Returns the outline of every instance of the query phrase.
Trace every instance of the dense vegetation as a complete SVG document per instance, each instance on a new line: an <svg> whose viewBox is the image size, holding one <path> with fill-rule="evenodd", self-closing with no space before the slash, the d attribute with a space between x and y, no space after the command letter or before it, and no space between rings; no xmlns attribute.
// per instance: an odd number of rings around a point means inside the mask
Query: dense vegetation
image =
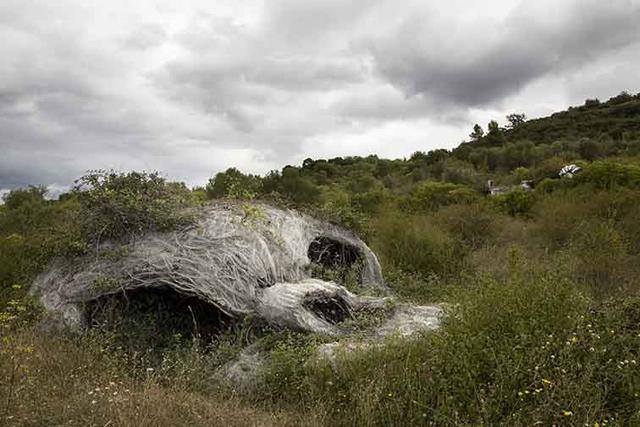
<svg viewBox="0 0 640 427"><path fill-rule="evenodd" d="M521 114L510 115L507 129L490 122L487 132L476 125L468 141L455 149L415 153L407 160L386 160L375 156L311 160L259 177L233 169L216 174L204 188L188 189L183 184L169 183L157 174L94 172L82 177L74 190L55 201L46 200L44 187L31 187L10 192L0 208L0 327L3 333L0 360L0 416L10 424L117 424L156 425L225 423L232 425L272 424L377 425L640 425L640 262L640 95L621 94L604 103L594 100L546 118L527 121ZM26 296L29 283L48 263L89 253L101 239L131 239L150 230L167 230L190 223L190 208L213 198L260 199L305 210L356 230L379 255L388 282L400 299L421 303L444 302L448 315L440 331L409 340L392 340L383 347L358 355L345 355L337 365L307 359L317 338L286 333L273 335L272 359L260 389L250 396L236 394L209 376L246 338L247 328L240 326L211 343L178 341L164 348L162 354L129 349L110 332L85 336L44 336L35 329L38 307ZM506 187L531 179L535 190L515 189L499 196L485 194L488 179ZM584 170L572 178L559 179L558 170L569 162L579 164Z"/></svg>

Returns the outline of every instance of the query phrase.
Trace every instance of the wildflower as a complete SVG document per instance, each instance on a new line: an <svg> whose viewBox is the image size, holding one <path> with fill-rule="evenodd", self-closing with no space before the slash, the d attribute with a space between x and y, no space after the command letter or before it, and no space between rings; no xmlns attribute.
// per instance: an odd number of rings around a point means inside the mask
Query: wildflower
<svg viewBox="0 0 640 427"><path fill-rule="evenodd" d="M564 416L572 416L573 414L573 412L568 410L564 410L563 413Z"/></svg>
<svg viewBox="0 0 640 427"><path fill-rule="evenodd" d="M543 378L541 381L544 385L545 384L549 385L553 384L552 381Z"/></svg>
<svg viewBox="0 0 640 427"><path fill-rule="evenodd" d="M92 399L91 404L96 404L97 402L97 400L93 400Z"/></svg>
<svg viewBox="0 0 640 427"><path fill-rule="evenodd" d="M145 369L147 370L145 371L149 372L153 372L154 370L154 368L149 367Z"/></svg>

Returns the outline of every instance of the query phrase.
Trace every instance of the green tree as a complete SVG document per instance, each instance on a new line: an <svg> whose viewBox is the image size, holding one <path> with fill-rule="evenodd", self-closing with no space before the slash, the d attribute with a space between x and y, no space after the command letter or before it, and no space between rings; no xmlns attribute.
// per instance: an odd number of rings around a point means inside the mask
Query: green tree
<svg viewBox="0 0 640 427"><path fill-rule="evenodd" d="M497 121L493 120L491 120L488 124L488 135L496 135L500 133L502 131L501 130Z"/></svg>
<svg viewBox="0 0 640 427"><path fill-rule="evenodd" d="M508 120L510 129L513 129L525 123L526 119L526 118L525 114L521 113L522 114L514 113L506 116L507 121Z"/></svg>
<svg viewBox="0 0 640 427"><path fill-rule="evenodd" d="M27 188L13 190L3 196L3 198L6 208L11 209L15 209L27 204L39 204L44 201L44 197L47 192L46 186L30 186Z"/></svg>
<svg viewBox="0 0 640 427"><path fill-rule="evenodd" d="M476 123L473 128L473 132L469 135L471 139L475 142L480 140L484 135L484 131L480 125Z"/></svg>
<svg viewBox="0 0 640 427"><path fill-rule="evenodd" d="M209 198L214 198L227 197L241 199L252 199L262 190L262 179L258 176L248 174L244 174L235 168L230 168L225 171L218 173L215 177L210 179L206 187L206 191Z"/></svg>

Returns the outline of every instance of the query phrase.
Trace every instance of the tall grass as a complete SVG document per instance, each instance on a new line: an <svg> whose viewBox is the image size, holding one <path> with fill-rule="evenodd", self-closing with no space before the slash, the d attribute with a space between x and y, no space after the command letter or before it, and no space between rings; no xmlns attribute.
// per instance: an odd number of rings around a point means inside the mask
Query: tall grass
<svg viewBox="0 0 640 427"><path fill-rule="evenodd" d="M31 330L16 330L3 334L0 354L0 424L8 426L37 425L108 426L173 426L182 425L205 426L219 425L232 426L278 426L321 425L321 414L309 412L302 414L249 403L227 391L219 384L220 379L211 374L214 369L206 355L192 351L165 361L163 365L154 367L142 365L143 358L135 358L110 350L103 340L97 337L85 338L41 335Z"/></svg>

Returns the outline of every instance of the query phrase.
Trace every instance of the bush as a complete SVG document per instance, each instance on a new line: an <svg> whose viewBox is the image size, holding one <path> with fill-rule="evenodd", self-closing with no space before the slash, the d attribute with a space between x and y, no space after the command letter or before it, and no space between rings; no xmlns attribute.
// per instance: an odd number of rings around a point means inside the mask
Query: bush
<svg viewBox="0 0 640 427"><path fill-rule="evenodd" d="M415 188L408 199L403 202L403 206L412 211L417 212L432 211L444 206L460 203L468 203L477 200L479 195L471 189L465 186L456 184L432 181L429 181Z"/></svg>
<svg viewBox="0 0 640 427"><path fill-rule="evenodd" d="M28 205L39 205L43 204L45 195L47 191L46 187L38 186L30 186L25 189L18 189L11 191L3 196L4 205L6 209L13 210Z"/></svg>
<svg viewBox="0 0 640 427"><path fill-rule="evenodd" d="M44 191L29 189L10 192L7 198L11 203L0 207L0 312L9 301L20 301L28 290L31 280L46 267L54 257L71 257L84 253L86 246L79 225L79 205L73 198L60 202L47 201L42 197Z"/></svg>
<svg viewBox="0 0 640 427"><path fill-rule="evenodd" d="M404 216L397 214L391 215L383 215L373 226L375 233L372 239L372 246L381 259L385 267L394 267L428 277L432 274L446 276L457 272L463 261L464 253L461 247L445 232L434 225L425 216Z"/></svg>
<svg viewBox="0 0 640 427"><path fill-rule="evenodd" d="M434 221L453 236L460 239L463 243L473 249L477 249L483 246L494 237L497 229L497 215L490 210L485 203L476 203L465 205L452 205L441 209L433 215Z"/></svg>
<svg viewBox="0 0 640 427"><path fill-rule="evenodd" d="M184 184L168 182L157 173L132 172L128 173L119 173L112 171L96 171L83 176L76 181L75 193L81 205L81 218L83 230L89 242L98 242L108 239L130 238L136 235L151 231L167 231L186 224L193 220L185 208L192 207L194 202L190 193Z"/></svg>
<svg viewBox="0 0 640 427"><path fill-rule="evenodd" d="M581 183L587 183L598 189L612 189L618 187L624 187L637 188L640 184L640 167L630 164L624 164L611 160L595 161L586 167L584 171L577 176L577 181Z"/></svg>
<svg viewBox="0 0 640 427"><path fill-rule="evenodd" d="M262 190L262 182L260 177L249 174L245 175L236 168L230 168L223 172L218 173L214 178L210 179L206 187L207 196L212 199L215 198L226 197L240 199L253 199Z"/></svg>
<svg viewBox="0 0 640 427"><path fill-rule="evenodd" d="M627 253L625 243L622 237L616 230L611 222L588 220L580 223L572 234L569 244L569 248L574 260L574 273L578 281L586 286L598 296L611 295L623 288L623 271Z"/></svg>
<svg viewBox="0 0 640 427"><path fill-rule="evenodd" d="M512 216L528 214L534 204L535 198L534 193L521 189L517 189L513 191L495 196L492 199L493 204L501 211Z"/></svg>

